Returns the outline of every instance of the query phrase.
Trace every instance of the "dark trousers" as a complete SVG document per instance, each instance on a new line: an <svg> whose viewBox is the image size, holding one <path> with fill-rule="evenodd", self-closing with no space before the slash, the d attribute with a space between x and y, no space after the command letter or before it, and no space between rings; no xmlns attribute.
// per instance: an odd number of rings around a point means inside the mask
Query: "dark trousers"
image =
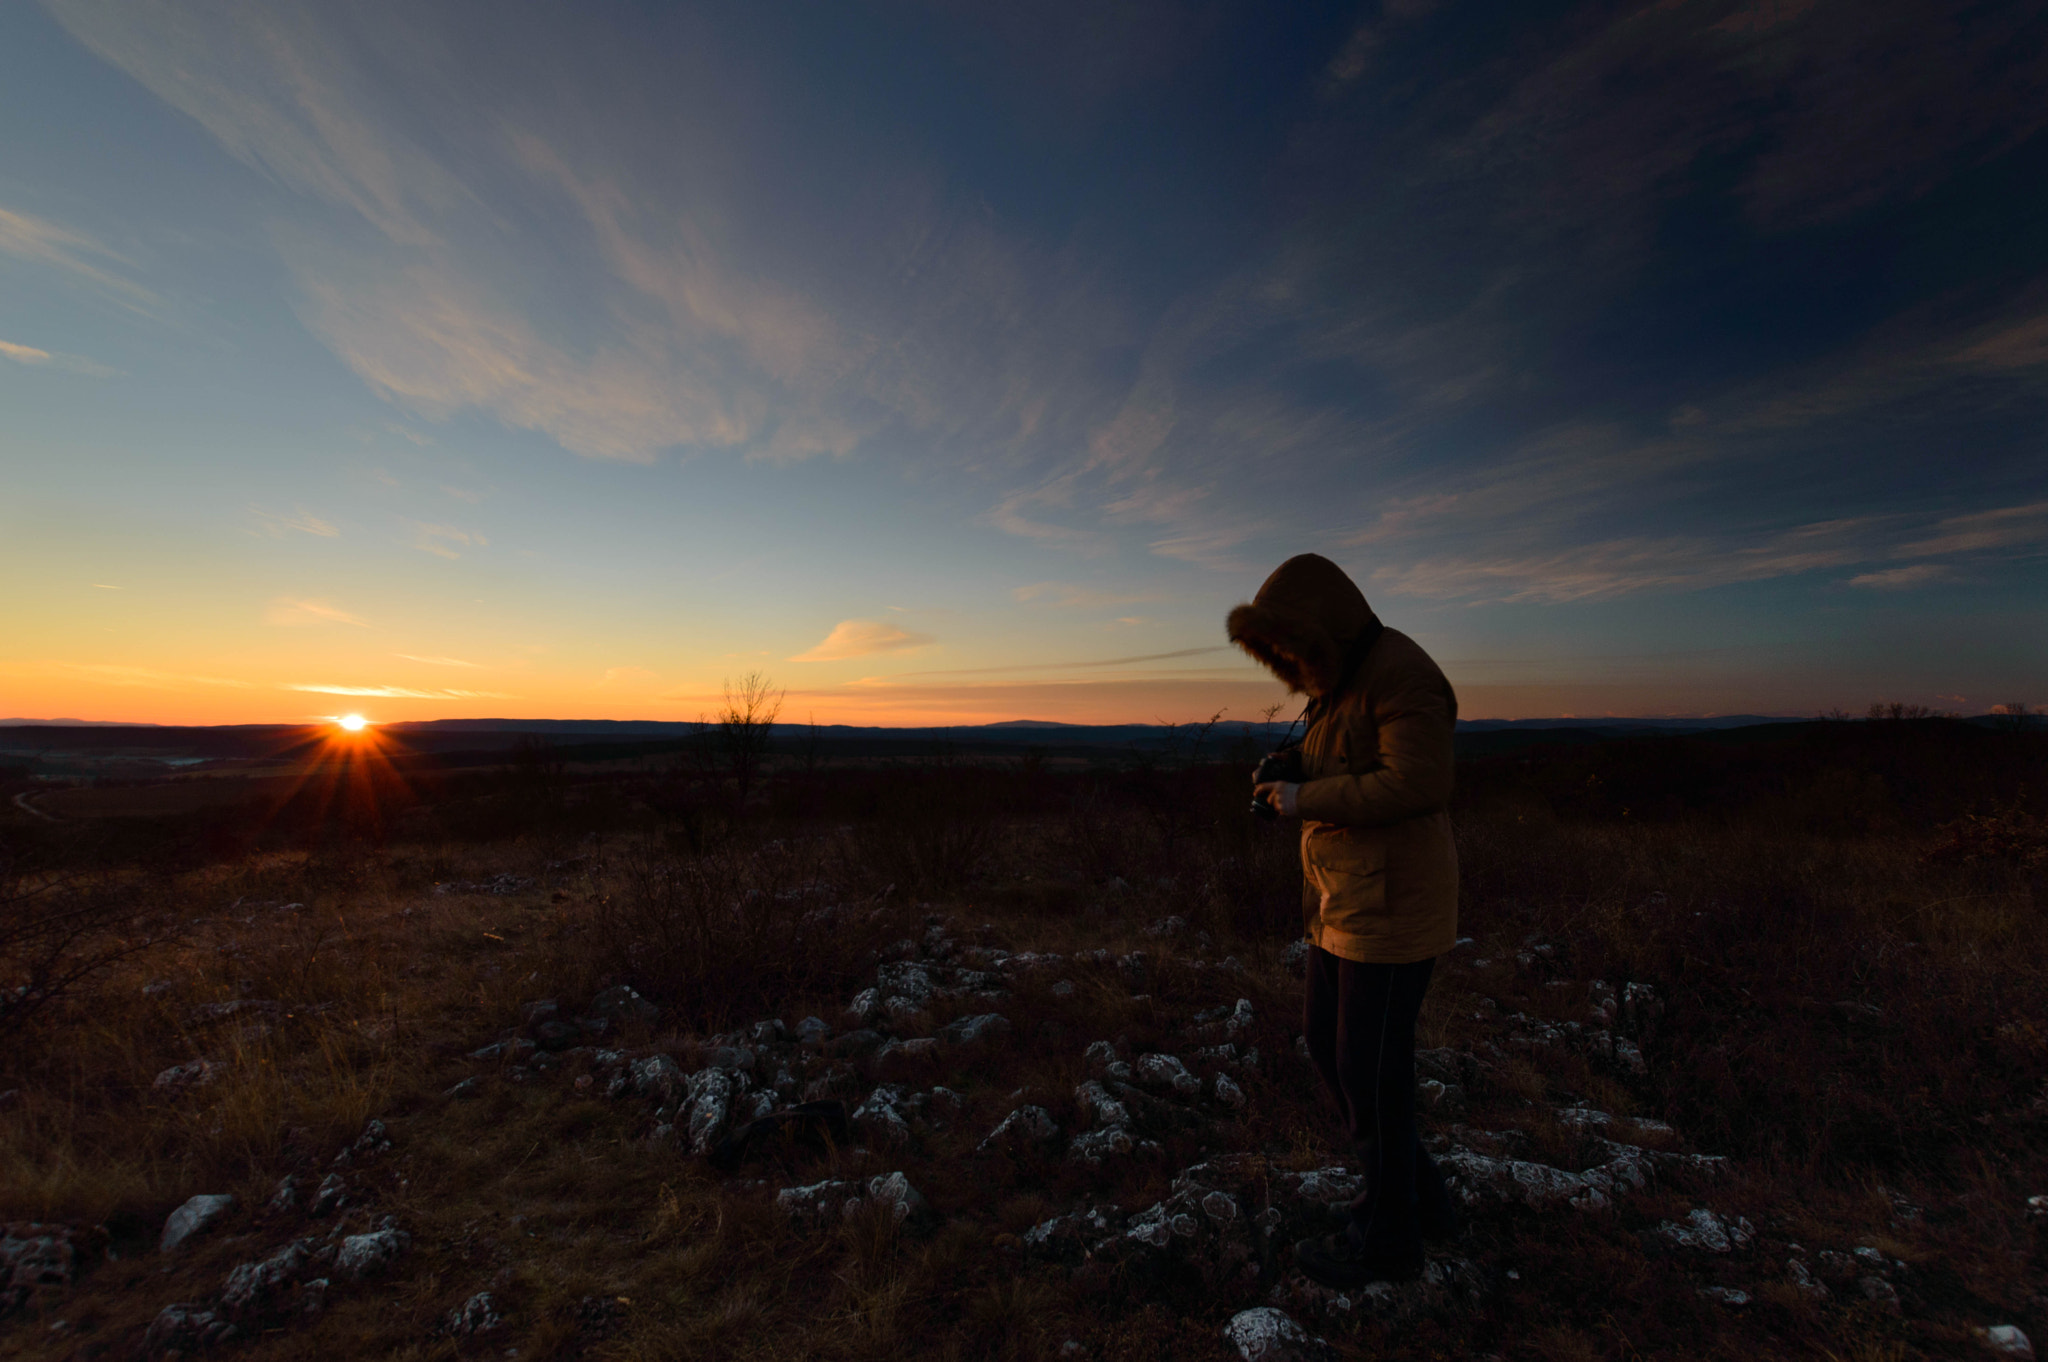
<svg viewBox="0 0 2048 1362"><path fill-rule="evenodd" d="M1351 1205L1353 1233L1376 1245L1412 1241L1419 1233L1419 1215L1449 1205L1441 1171L1420 1144L1415 1122L1416 1083L1414 1061L1416 1021L1433 972L1434 959L1399 965L1358 963L1312 947L1307 973L1304 1029L1311 1058L1338 1105L1347 1133L1362 1162L1366 1188Z"/></svg>

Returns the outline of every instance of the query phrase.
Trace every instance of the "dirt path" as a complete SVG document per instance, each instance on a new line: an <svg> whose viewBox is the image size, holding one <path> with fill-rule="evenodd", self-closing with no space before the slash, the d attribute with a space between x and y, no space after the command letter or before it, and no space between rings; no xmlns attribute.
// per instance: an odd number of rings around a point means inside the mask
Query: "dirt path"
<svg viewBox="0 0 2048 1362"><path fill-rule="evenodd" d="M26 813L36 818L55 823L65 821L35 806L30 800L30 792L24 791L16 794L13 799L14 805Z"/></svg>

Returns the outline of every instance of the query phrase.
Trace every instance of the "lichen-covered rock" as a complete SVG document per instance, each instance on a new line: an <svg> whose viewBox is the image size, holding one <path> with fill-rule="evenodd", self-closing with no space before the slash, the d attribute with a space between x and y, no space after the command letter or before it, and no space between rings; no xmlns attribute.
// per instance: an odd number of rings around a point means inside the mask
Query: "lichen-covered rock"
<svg viewBox="0 0 2048 1362"><path fill-rule="evenodd" d="M1664 1221L1653 1232L1669 1245L1680 1250L1720 1255L1748 1247L1754 1236L1754 1229L1745 1217L1726 1222L1709 1208L1699 1207L1693 1210L1684 1222Z"/></svg>
<svg viewBox="0 0 2048 1362"><path fill-rule="evenodd" d="M1127 1083L1133 1080L1135 1075L1129 1064L1121 1059L1114 1045L1106 1040L1099 1040L1090 1044L1083 1055L1090 1073L1098 1079Z"/></svg>
<svg viewBox="0 0 2048 1362"><path fill-rule="evenodd" d="M449 1333L462 1337L469 1337L498 1328L504 1322L493 1294L486 1291L474 1294L460 1307L447 1315L446 1328Z"/></svg>
<svg viewBox="0 0 2048 1362"><path fill-rule="evenodd" d="M1233 1110L1240 1110L1245 1106L1247 1099L1241 1087L1226 1074L1217 1074L1213 1082L1213 1095L1218 1102Z"/></svg>
<svg viewBox="0 0 2048 1362"><path fill-rule="evenodd" d="M1282 1310L1269 1306L1261 1306L1239 1312L1224 1326L1224 1336L1244 1362L1309 1362L1326 1354L1327 1346L1322 1340L1313 1338Z"/></svg>
<svg viewBox="0 0 2048 1362"><path fill-rule="evenodd" d="M347 1204L347 1182L341 1174L331 1173L322 1180L316 1191L308 1213L312 1216L321 1217L338 1210Z"/></svg>
<svg viewBox="0 0 2048 1362"><path fill-rule="evenodd" d="M1609 1210L1619 1198L1647 1186L1655 1169L1679 1168L1710 1175L1726 1166L1721 1156L1689 1155L1646 1150L1599 1138L1608 1162L1577 1173L1530 1161L1484 1155L1459 1145L1438 1158L1458 1195L1468 1206L1489 1198L1542 1208L1565 1204L1584 1211Z"/></svg>
<svg viewBox="0 0 2048 1362"><path fill-rule="evenodd" d="M91 1251L94 1237L71 1226L56 1223L19 1222L0 1225L0 1317L26 1305L44 1294L65 1290L72 1286Z"/></svg>
<svg viewBox="0 0 2048 1362"><path fill-rule="evenodd" d="M241 1264L231 1271L224 1286L221 1303L223 1310L236 1317L269 1312L275 1308L286 1288L298 1278L311 1260L310 1243L302 1240L292 1243L266 1259Z"/></svg>
<svg viewBox="0 0 2048 1362"><path fill-rule="evenodd" d="M880 966L877 977L879 991L885 997L893 996L903 998L916 1005L924 1004L933 996L936 986L926 966L912 961L892 961Z"/></svg>
<svg viewBox="0 0 2048 1362"><path fill-rule="evenodd" d="M1123 1227L1126 1217L1114 1206L1092 1206L1049 1218L1032 1227L1021 1237L1025 1250L1035 1256L1068 1260L1078 1259L1111 1242Z"/></svg>
<svg viewBox="0 0 2048 1362"><path fill-rule="evenodd" d="M157 1090L175 1093L189 1088L205 1086L215 1082L225 1071L224 1066L201 1058L186 1064L169 1067L156 1075L152 1085Z"/></svg>
<svg viewBox="0 0 2048 1362"><path fill-rule="evenodd" d="M1168 1198L1131 1216L1119 1239L1126 1262L1175 1263L1196 1273L1212 1289L1242 1289L1255 1283L1268 1256L1270 1241L1282 1218L1277 1209L1255 1210L1248 1188L1235 1193L1216 1184L1236 1181L1234 1164L1219 1162L1193 1165L1175 1178Z"/></svg>
<svg viewBox="0 0 2048 1362"><path fill-rule="evenodd" d="M807 1185L780 1189L775 1198L775 1205L794 1221L805 1225L822 1226L846 1218L849 1206L857 1208L859 1184L850 1181L833 1179Z"/></svg>
<svg viewBox="0 0 2048 1362"><path fill-rule="evenodd" d="M1476 1265L1462 1258L1428 1258L1419 1277L1405 1282L1378 1282L1342 1291L1320 1286L1297 1272L1283 1275L1268 1294L1268 1301L1301 1317L1333 1321L1369 1317L1392 1324L1424 1315L1437 1315L1474 1308L1485 1295L1484 1279Z"/></svg>
<svg viewBox="0 0 2048 1362"><path fill-rule="evenodd" d="M2007 1324L1990 1326L1977 1331L1978 1338L1993 1354L2032 1362L2036 1354L2029 1337L2017 1326Z"/></svg>
<svg viewBox="0 0 2048 1362"><path fill-rule="evenodd" d="M281 1179L265 1207L266 1213L274 1215L290 1213L298 1208L301 1182L297 1176L288 1174Z"/></svg>
<svg viewBox="0 0 2048 1362"><path fill-rule="evenodd" d="M912 1132L903 1110L906 1099L903 1089L898 1085L888 1084L877 1087L852 1113L850 1119L872 1143L885 1147L899 1147L909 1142Z"/></svg>
<svg viewBox="0 0 2048 1362"><path fill-rule="evenodd" d="M344 1239L335 1261L336 1270L353 1279L360 1279L377 1274L411 1247L411 1236L401 1229L386 1228L365 1234L349 1236Z"/></svg>
<svg viewBox="0 0 2048 1362"><path fill-rule="evenodd" d="M1076 1087L1074 1095L1077 1105L1092 1127L1128 1126L1131 1120L1129 1110L1100 1082L1091 1078Z"/></svg>
<svg viewBox="0 0 2048 1362"><path fill-rule="evenodd" d="M144 1337L143 1352L151 1356L159 1356L174 1350L187 1353L225 1342L237 1332L234 1326L216 1313L196 1303L178 1303L163 1307L149 1327Z"/></svg>
<svg viewBox="0 0 2048 1362"><path fill-rule="evenodd" d="M938 1033L940 1039L951 1045L964 1046L990 1041L1010 1033L1013 1028L1008 1019L1001 1014L989 1013L957 1019L941 1028Z"/></svg>
<svg viewBox="0 0 2048 1362"><path fill-rule="evenodd" d="M1194 1096L1200 1092L1201 1080L1187 1069L1184 1063L1175 1055L1154 1053L1140 1056L1134 1066L1139 1081L1147 1086L1163 1090L1170 1090L1183 1096Z"/></svg>
<svg viewBox="0 0 2048 1362"><path fill-rule="evenodd" d="M162 1230L159 1243L159 1252L171 1252L190 1238L209 1230L234 1209L237 1200L232 1194L202 1194L193 1196L171 1213Z"/></svg>
<svg viewBox="0 0 2048 1362"><path fill-rule="evenodd" d="M1045 1144L1059 1137L1059 1128L1047 1109L1034 1105L1024 1105L1011 1112L977 1147L977 1153L999 1148L1017 1150Z"/></svg>
<svg viewBox="0 0 2048 1362"><path fill-rule="evenodd" d="M627 985L621 984L598 993L592 1000L589 1011L595 1016L608 1018L623 1023L630 1021L653 1022L659 1015L660 1008Z"/></svg>
<svg viewBox="0 0 2048 1362"><path fill-rule="evenodd" d="M871 1206L884 1208L889 1218L897 1225L928 1213L928 1204L899 1170L871 1178L864 1184L846 1180L828 1180L805 1186L781 1189L776 1195L776 1205L795 1222L822 1228L852 1217Z"/></svg>
<svg viewBox="0 0 2048 1362"><path fill-rule="evenodd" d="M676 1122L690 1153L705 1154L733 1123L738 1100L751 1086L743 1072L734 1069L708 1068L689 1075L685 1082L683 1105L678 1111Z"/></svg>
<svg viewBox="0 0 2048 1362"><path fill-rule="evenodd" d="M1156 1142L1139 1138L1124 1125L1098 1127L1077 1136L1069 1144L1067 1155L1069 1161L1097 1168L1112 1160L1138 1155L1159 1153L1162 1147Z"/></svg>
<svg viewBox="0 0 2048 1362"><path fill-rule="evenodd" d="M901 1170L870 1178L866 1188L866 1199L869 1204L886 1208L891 1220L900 1225L914 1217L921 1216L929 1211L929 1206L923 1197L910 1183Z"/></svg>
<svg viewBox="0 0 2048 1362"><path fill-rule="evenodd" d="M630 1064L630 1089L639 1096L656 1101L660 1105L673 1107L682 1100L687 1090L687 1077L670 1055L658 1054Z"/></svg>
<svg viewBox="0 0 2048 1362"><path fill-rule="evenodd" d="M363 1131L351 1145L340 1151L333 1163L339 1166L345 1166L372 1159L391 1149L393 1144L384 1121L373 1119L367 1123Z"/></svg>

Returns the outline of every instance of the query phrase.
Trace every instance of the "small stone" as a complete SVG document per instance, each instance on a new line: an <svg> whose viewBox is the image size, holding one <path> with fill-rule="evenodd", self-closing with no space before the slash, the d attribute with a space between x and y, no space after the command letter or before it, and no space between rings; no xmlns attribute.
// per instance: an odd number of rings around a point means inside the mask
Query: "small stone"
<svg viewBox="0 0 2048 1362"><path fill-rule="evenodd" d="M1284 969L1295 978L1304 978L1312 947L1306 940L1298 940L1291 943L1282 951L1281 960Z"/></svg>
<svg viewBox="0 0 2048 1362"><path fill-rule="evenodd" d="M2009 1324L2000 1324L1977 1330L1977 1336L1992 1352L2001 1356L2033 1362L2035 1351L2028 1336L2019 1327Z"/></svg>
<svg viewBox="0 0 2048 1362"><path fill-rule="evenodd" d="M318 1278L305 1282L300 1289L300 1312L307 1316L317 1315L324 1310L326 1293L331 1282L326 1278Z"/></svg>
<svg viewBox="0 0 2048 1362"><path fill-rule="evenodd" d="M1320 1339L1313 1339L1287 1314L1272 1306L1262 1306L1242 1311L1232 1317L1224 1329L1224 1337L1236 1350L1243 1362L1304 1362L1316 1356L1326 1347Z"/></svg>
<svg viewBox="0 0 2048 1362"><path fill-rule="evenodd" d="M1001 1146L1019 1147L1034 1144L1044 1144L1058 1137L1059 1129L1049 1112L1040 1106L1025 1105L1010 1113L977 1147L977 1153Z"/></svg>
<svg viewBox="0 0 2048 1362"><path fill-rule="evenodd" d="M493 1295L487 1291L475 1293L458 1309L451 1312L447 1318L447 1330L454 1335L468 1337L498 1328L503 1322Z"/></svg>
<svg viewBox="0 0 2048 1362"><path fill-rule="evenodd" d="M1227 1074L1218 1074L1214 1083L1214 1094L1217 1100L1225 1106L1235 1110L1241 1110L1247 1100L1243 1091Z"/></svg>
<svg viewBox="0 0 2048 1362"><path fill-rule="evenodd" d="M165 1306L151 1323L145 1335L143 1349L148 1356L162 1356L174 1351L182 1352L201 1349L209 1344L222 1341L233 1329L213 1311L203 1309L197 1303L179 1303Z"/></svg>
<svg viewBox="0 0 2048 1362"><path fill-rule="evenodd" d="M1072 997L1075 992L1075 984L1070 980L1060 980L1052 985L1049 991L1052 995L1063 999Z"/></svg>
<svg viewBox="0 0 2048 1362"><path fill-rule="evenodd" d="M893 1221L899 1225L914 1216L920 1215L929 1210L928 1204L900 1170L871 1178L867 1184L867 1198L870 1203L887 1207Z"/></svg>
<svg viewBox="0 0 2048 1362"><path fill-rule="evenodd" d="M411 1236L401 1229L389 1228L346 1237L335 1260L335 1269L357 1280L376 1274L411 1246Z"/></svg>
<svg viewBox="0 0 2048 1362"><path fill-rule="evenodd" d="M346 1203L347 1186L343 1175L332 1173L323 1179L316 1191L308 1213L316 1218L342 1208Z"/></svg>
<svg viewBox="0 0 2048 1362"><path fill-rule="evenodd" d="M267 1259L238 1265L228 1276L222 1295L222 1307L231 1314L243 1315L268 1309L306 1265L311 1257L304 1240L289 1245Z"/></svg>
<svg viewBox="0 0 2048 1362"><path fill-rule="evenodd" d="M607 1018L623 1024L630 1021L653 1022L659 1015L659 1007L639 994L629 986L621 984L600 992L592 999L589 1011L594 1017Z"/></svg>
<svg viewBox="0 0 2048 1362"><path fill-rule="evenodd" d="M188 1239L211 1228L236 1206L236 1198L230 1194L204 1194L193 1196L168 1217L160 1237L159 1252L171 1252Z"/></svg>
<svg viewBox="0 0 2048 1362"><path fill-rule="evenodd" d="M1747 1219L1739 1218L1731 1222L1725 1221L1708 1208L1700 1207L1691 1212L1685 1223L1663 1222L1654 1232L1677 1248L1714 1254L1723 1254L1748 1246L1755 1232Z"/></svg>
<svg viewBox="0 0 2048 1362"><path fill-rule="evenodd" d="M1708 1286L1699 1289L1699 1294L1705 1298L1730 1307L1739 1307L1749 1305L1751 1298L1748 1293L1739 1289L1720 1286Z"/></svg>
<svg viewBox="0 0 2048 1362"><path fill-rule="evenodd" d="M297 1209L301 1184L296 1175L286 1175L277 1186L265 1209L269 1214L283 1214Z"/></svg>
<svg viewBox="0 0 2048 1362"><path fill-rule="evenodd" d="M446 1099L462 1101L471 1100L482 1096L482 1082L479 1077L471 1076L460 1081L445 1091L443 1095ZM586 1075L580 1082L587 1084L589 1080Z"/></svg>
<svg viewBox="0 0 2048 1362"><path fill-rule="evenodd" d="M209 1085L217 1080L224 1071L224 1067L211 1061L200 1059L183 1065L173 1066L162 1071L155 1078L152 1085L154 1089L172 1092Z"/></svg>
<svg viewBox="0 0 2048 1362"><path fill-rule="evenodd" d="M1858 1281L1858 1287L1865 1299L1893 1313L1898 1313L1901 1307L1897 1292L1891 1283L1876 1275L1864 1275Z"/></svg>
<svg viewBox="0 0 2048 1362"><path fill-rule="evenodd" d="M821 1018L814 1016L804 1018L797 1024L796 1037L799 1043L809 1045L821 1044L831 1035L831 1029Z"/></svg>
<svg viewBox="0 0 2048 1362"><path fill-rule="evenodd" d="M938 1033L940 1039L951 1045L962 1046L988 1041L1007 1034L1013 1029L1009 1020L1000 1014L991 1013L957 1019L941 1028Z"/></svg>
<svg viewBox="0 0 2048 1362"><path fill-rule="evenodd" d="M1185 1097L1200 1092L1201 1080L1189 1071L1179 1058L1166 1054L1148 1054L1138 1058L1134 1066L1140 1081L1154 1088L1169 1088Z"/></svg>

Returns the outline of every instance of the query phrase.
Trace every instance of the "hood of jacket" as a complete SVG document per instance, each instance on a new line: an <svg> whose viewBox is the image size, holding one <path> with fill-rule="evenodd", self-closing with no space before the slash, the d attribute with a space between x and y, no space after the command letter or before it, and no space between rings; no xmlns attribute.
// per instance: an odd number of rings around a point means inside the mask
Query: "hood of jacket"
<svg viewBox="0 0 2048 1362"><path fill-rule="evenodd" d="M1271 670L1291 691L1317 697L1334 694L1353 665L1381 631L1380 623L1360 590L1336 563L1314 553L1289 558L1266 579L1252 602L1237 606L1227 617L1228 638Z"/></svg>

